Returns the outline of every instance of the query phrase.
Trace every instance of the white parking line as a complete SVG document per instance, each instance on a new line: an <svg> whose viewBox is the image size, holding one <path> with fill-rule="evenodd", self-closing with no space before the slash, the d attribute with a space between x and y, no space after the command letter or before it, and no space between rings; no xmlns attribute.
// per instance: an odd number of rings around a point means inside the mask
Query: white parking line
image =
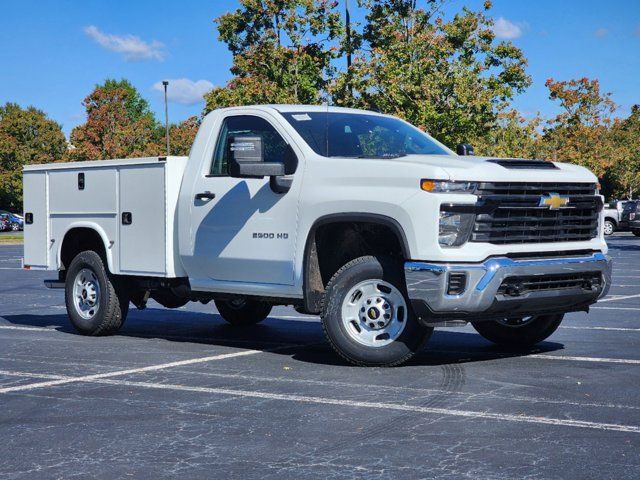
<svg viewBox="0 0 640 480"><path fill-rule="evenodd" d="M640 359L627 359L613 358L591 357L567 356L561 356L541 354L533 354L524 358L540 358L549 360L572 361L586 362L605 363L627 364L636 365L640 365Z"/></svg>
<svg viewBox="0 0 640 480"><path fill-rule="evenodd" d="M7 330L11 330L32 331L49 331L53 332L57 331L53 328L39 327L28 327L16 326L4 325L0 325L0 329Z"/></svg>
<svg viewBox="0 0 640 480"><path fill-rule="evenodd" d="M639 298L640 294L635 294L633 295L627 295L609 296L603 299L599 300L598 299L598 303L614 301L635 298Z"/></svg>
<svg viewBox="0 0 640 480"><path fill-rule="evenodd" d="M278 348L261 350L250 350L197 358L131 369L67 378L11 387L0 388L0 393L8 393L56 386L71 383L84 382L127 375L161 370L174 367L214 361L250 355L287 348L283 346Z"/></svg>
<svg viewBox="0 0 640 480"><path fill-rule="evenodd" d="M559 328L564 329L587 330L592 330L613 331L636 332L640 332L640 328L634 328L612 327L588 326L580 327L582 326L562 326Z"/></svg>
<svg viewBox="0 0 640 480"><path fill-rule="evenodd" d="M640 311L640 308L634 307L604 307L594 306L596 307L591 307L591 309L598 310L619 310L636 311Z"/></svg>
<svg viewBox="0 0 640 480"><path fill-rule="evenodd" d="M521 414L516 415L510 414L419 406L406 404L360 401L325 397L272 393L268 392L209 387L199 387L182 385L107 379L103 374L84 377L63 378L41 383L66 382L79 382L176 391L225 395L248 398L339 406L344 407L387 410L460 417L533 424L583 428L630 433L640 433L640 426L627 425L525 415ZM48 375L28 374L27 376L46 378L58 378L58 376ZM4 389L14 391L21 386ZM5 372L9 374L18 372Z"/></svg>

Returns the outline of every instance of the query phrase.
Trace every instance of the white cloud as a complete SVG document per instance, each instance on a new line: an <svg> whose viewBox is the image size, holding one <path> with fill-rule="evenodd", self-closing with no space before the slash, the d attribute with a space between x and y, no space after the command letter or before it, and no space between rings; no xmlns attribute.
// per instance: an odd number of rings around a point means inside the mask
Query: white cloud
<svg viewBox="0 0 640 480"><path fill-rule="evenodd" d="M599 38L603 38L608 35L609 31L608 29L604 28L597 28L599 29L595 30L594 35Z"/></svg>
<svg viewBox="0 0 640 480"><path fill-rule="evenodd" d="M203 101L203 95L211 90L214 86L211 82L204 80L195 81L185 78L179 79L168 79L169 84L167 90L167 96L169 101L187 105L191 105L199 103ZM161 81L153 84L153 89L160 92L164 92L164 87Z"/></svg>
<svg viewBox="0 0 640 480"><path fill-rule="evenodd" d="M108 34L101 31L95 26L91 25L84 28L84 33L105 49L123 54L125 61L131 61L154 60L161 61L165 59L164 45L158 41L146 42L138 37L130 34L119 36L121 35Z"/></svg>
<svg viewBox="0 0 640 480"><path fill-rule="evenodd" d="M499 17L499 18L495 20L493 27L493 32L497 38L510 40L518 38L522 36L523 32L522 26L520 24L516 24L508 20L503 17Z"/></svg>

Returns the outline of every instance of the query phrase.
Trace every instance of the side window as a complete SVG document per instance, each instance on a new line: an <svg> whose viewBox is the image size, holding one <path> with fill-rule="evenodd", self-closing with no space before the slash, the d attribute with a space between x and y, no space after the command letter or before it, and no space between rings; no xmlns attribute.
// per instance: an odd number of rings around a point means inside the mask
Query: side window
<svg viewBox="0 0 640 480"><path fill-rule="evenodd" d="M285 163L285 174L293 174L297 167L297 158L291 147L282 137L269 122L259 117L245 115L227 117L224 121L216 144L210 170L210 176L228 176L228 164L231 153L230 147L233 137L241 135L261 136L263 143L265 162L276 162Z"/></svg>

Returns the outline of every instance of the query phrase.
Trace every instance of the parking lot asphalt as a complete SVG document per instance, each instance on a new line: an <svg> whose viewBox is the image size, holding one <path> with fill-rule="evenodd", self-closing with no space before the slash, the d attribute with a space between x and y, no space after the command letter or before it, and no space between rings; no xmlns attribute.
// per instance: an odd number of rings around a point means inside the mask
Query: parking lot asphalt
<svg viewBox="0 0 640 480"><path fill-rule="evenodd" d="M551 338L528 352L504 351L481 338L471 327L438 329L422 353L405 366L389 369L351 367L340 361L325 341L317 318L298 314L291 308L277 308L263 324L245 329L232 329L216 314L213 305L192 304L177 310L167 310L152 302L145 311L131 310L125 326L116 336L96 338L75 335L66 316L62 290L47 290L41 282L52 273L20 270L21 246L0 246L0 479L72 478L218 478L222 479L339 478L408 479L420 478L473 479L553 478L574 479L640 478L640 238L623 234L609 238L610 253L614 258L614 284L608 296L588 313L570 314Z"/></svg>

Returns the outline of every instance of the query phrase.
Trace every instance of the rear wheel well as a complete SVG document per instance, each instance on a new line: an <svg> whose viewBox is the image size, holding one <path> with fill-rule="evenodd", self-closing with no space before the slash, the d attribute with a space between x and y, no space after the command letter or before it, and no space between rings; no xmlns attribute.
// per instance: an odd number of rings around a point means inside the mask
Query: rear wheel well
<svg viewBox="0 0 640 480"><path fill-rule="evenodd" d="M96 252L101 258L108 271L105 246L101 237L96 231L90 228L73 228L66 233L62 243L61 252L61 268L67 269L76 255L83 251L88 250Z"/></svg>
<svg viewBox="0 0 640 480"><path fill-rule="evenodd" d="M319 313L326 286L336 271L350 261L356 258L369 255L395 258L399 263L408 258L407 248L401 229L390 220L386 221L364 219L360 220L349 220L345 219L322 223L312 228L308 238L305 253L304 286L305 310L311 313Z"/></svg>
<svg viewBox="0 0 640 480"><path fill-rule="evenodd" d="M605 221L609 221L615 225L613 226L617 226L617 221L612 217L606 216L605 219Z"/></svg>

